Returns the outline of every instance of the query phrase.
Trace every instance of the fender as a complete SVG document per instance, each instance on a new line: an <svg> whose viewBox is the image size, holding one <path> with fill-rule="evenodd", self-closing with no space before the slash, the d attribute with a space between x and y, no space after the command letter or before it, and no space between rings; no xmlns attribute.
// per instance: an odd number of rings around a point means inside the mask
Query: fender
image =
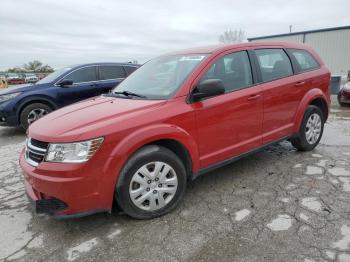
<svg viewBox="0 0 350 262"><path fill-rule="evenodd" d="M105 170L110 170L112 164L117 169L115 169L118 173L128 158L140 148L145 145L153 142L158 140L167 139L175 140L184 146L187 150L191 158L193 172L197 172L199 168L199 155L197 146L194 138L187 132L180 127L169 124L163 124L163 123L142 128L130 134L118 143L112 151L109 158L104 167ZM118 163L111 163L115 161Z"/></svg>
<svg viewBox="0 0 350 262"><path fill-rule="evenodd" d="M308 106L314 99L321 98L325 101L329 108L329 104L327 99L323 92L322 93L321 89L315 88L310 90L304 95L304 96L300 103L295 115L294 120L294 122L293 133L297 133L299 130L305 111Z"/></svg>
<svg viewBox="0 0 350 262"><path fill-rule="evenodd" d="M16 112L17 116L19 116L19 114L23 109L25 106L31 103L35 103L38 102L43 101L49 104L50 104L54 111L55 110L59 107L52 101L52 100L49 96L41 95L32 95L22 99L19 103L17 107L17 111Z"/></svg>

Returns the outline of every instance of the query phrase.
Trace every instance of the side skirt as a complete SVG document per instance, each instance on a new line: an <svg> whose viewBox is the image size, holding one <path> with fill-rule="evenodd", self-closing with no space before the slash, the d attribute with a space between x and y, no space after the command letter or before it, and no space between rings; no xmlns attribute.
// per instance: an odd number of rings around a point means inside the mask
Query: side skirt
<svg viewBox="0 0 350 262"><path fill-rule="evenodd" d="M285 140L289 139L294 136L288 136L278 140L262 146L258 148L247 152L242 154L223 161L218 163L216 163L205 168L199 170L199 172L195 173L192 174L192 180L193 180L200 176L210 172L216 169L227 165L237 161L243 158L256 153L262 151L268 147L279 143Z"/></svg>

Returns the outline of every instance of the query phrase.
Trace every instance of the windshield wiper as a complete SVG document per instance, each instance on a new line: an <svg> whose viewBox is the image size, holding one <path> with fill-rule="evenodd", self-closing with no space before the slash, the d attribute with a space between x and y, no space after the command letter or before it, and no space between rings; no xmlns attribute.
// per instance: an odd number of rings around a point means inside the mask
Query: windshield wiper
<svg viewBox="0 0 350 262"><path fill-rule="evenodd" d="M143 98L147 98L146 96L135 93L128 91L123 91L121 92L114 92L111 94L118 94L116 95L121 94L127 96L131 96Z"/></svg>

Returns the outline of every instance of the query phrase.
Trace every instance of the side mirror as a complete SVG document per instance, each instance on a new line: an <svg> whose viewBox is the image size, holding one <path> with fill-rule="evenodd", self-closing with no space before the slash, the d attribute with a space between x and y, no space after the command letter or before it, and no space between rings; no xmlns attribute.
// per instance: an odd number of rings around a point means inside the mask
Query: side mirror
<svg viewBox="0 0 350 262"><path fill-rule="evenodd" d="M67 87L72 85L73 83L73 81L68 79L67 80L63 80L57 84L62 87Z"/></svg>
<svg viewBox="0 0 350 262"><path fill-rule="evenodd" d="M225 90L224 85L222 80L218 79L207 79L209 80L205 80L202 82L196 87L191 95L191 101L193 102L198 101L204 98L209 97L220 95L225 93Z"/></svg>

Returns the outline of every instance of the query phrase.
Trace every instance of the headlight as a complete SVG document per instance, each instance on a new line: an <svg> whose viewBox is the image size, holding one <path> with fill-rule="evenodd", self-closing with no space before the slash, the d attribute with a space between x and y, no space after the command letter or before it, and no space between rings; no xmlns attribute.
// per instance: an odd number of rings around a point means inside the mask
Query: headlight
<svg viewBox="0 0 350 262"><path fill-rule="evenodd" d="M56 143L58 144L50 143L49 145L45 160L49 162L74 163L82 163L88 161L97 151L100 147L104 139L102 138L97 138L91 140L73 143Z"/></svg>
<svg viewBox="0 0 350 262"><path fill-rule="evenodd" d="M21 94L21 92L17 92L17 93L6 94L4 95L0 95L0 102L3 102L11 99L14 98L20 94Z"/></svg>

